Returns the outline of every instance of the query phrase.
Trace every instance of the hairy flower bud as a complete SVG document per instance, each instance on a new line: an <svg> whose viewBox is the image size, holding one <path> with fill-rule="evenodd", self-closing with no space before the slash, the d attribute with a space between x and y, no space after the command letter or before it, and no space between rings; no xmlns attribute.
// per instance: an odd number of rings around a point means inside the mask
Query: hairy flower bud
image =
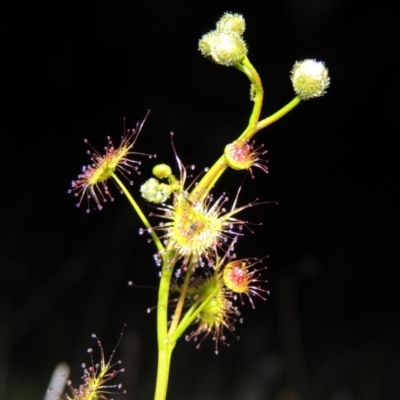
<svg viewBox="0 0 400 400"><path fill-rule="evenodd" d="M318 62L315 60L310 59L299 62L296 62L292 69L290 77L296 94L303 100L307 100L313 98L322 96L326 93L326 89L329 87L330 79L328 75L328 71L323 62Z"/></svg>
<svg viewBox="0 0 400 400"><path fill-rule="evenodd" d="M233 32L226 33L216 30L203 36L199 42L199 49L203 55L211 59L218 64L226 66L233 66L236 64L240 63L247 54L247 48L245 43L241 36Z"/></svg>
<svg viewBox="0 0 400 400"><path fill-rule="evenodd" d="M245 21L242 15L238 14L234 14L227 12L226 12L217 23L217 29L218 31L227 33L231 32L235 33L242 36L245 30Z"/></svg>
<svg viewBox="0 0 400 400"><path fill-rule="evenodd" d="M149 202L157 204L165 202L171 194L172 190L170 186L166 184L160 183L156 178L151 178L143 184L140 189L143 198Z"/></svg>

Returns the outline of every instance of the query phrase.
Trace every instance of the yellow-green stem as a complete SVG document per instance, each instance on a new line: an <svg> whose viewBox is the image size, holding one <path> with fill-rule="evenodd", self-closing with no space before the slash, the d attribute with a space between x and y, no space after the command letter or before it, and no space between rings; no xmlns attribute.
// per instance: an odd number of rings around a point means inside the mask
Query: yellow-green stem
<svg viewBox="0 0 400 400"><path fill-rule="evenodd" d="M112 176L127 198L140 218L152 237L155 243L157 248L160 252L164 252L164 247L160 241L158 237L152 228L146 217L143 213L138 205L131 195L130 193L125 186L118 177L114 174Z"/></svg>
<svg viewBox="0 0 400 400"><path fill-rule="evenodd" d="M168 334L170 336L175 332L176 328L177 327L181 317L184 304L186 296L190 281L193 271L192 263L191 262L187 269L184 281L178 301L174 312L173 317Z"/></svg>
<svg viewBox="0 0 400 400"><path fill-rule="evenodd" d="M252 127L256 126L260 116L263 102L264 93L260 76L247 57L240 63L247 68L251 75L252 91L254 91L254 104L251 116L249 122L248 127L246 130Z"/></svg>
<svg viewBox="0 0 400 400"><path fill-rule="evenodd" d="M169 375L170 363L171 361L172 349L169 348L165 349L159 349L158 354L157 377L156 382L156 386L154 400L165 400L167 394Z"/></svg>
<svg viewBox="0 0 400 400"><path fill-rule="evenodd" d="M172 352L177 340L211 300L217 291L213 293L197 307L197 302L190 308L181 320L180 319L190 278L190 270L188 270L180 297L178 301L171 326L168 333L168 303L171 279L173 271L175 255L173 251L163 258L162 276L160 282L157 312L157 326L158 346L159 350L155 400L165 400L167 391L170 364ZM252 113L247 127L237 140L249 140L259 131L279 119L301 102L298 96L277 112L263 120L259 121L263 99L263 89L258 73L246 57L238 68L248 76L253 86L254 96L254 104ZM227 167L224 156L221 156L200 181L198 185L192 190L191 196L198 197L206 196ZM123 184L114 175L115 179L128 198L153 237L158 249L163 252L164 248L152 230L147 220Z"/></svg>
<svg viewBox="0 0 400 400"><path fill-rule="evenodd" d="M193 314L196 309L201 302L201 300L198 300L188 309L183 317L179 323L178 327L177 329L181 329L179 327L184 326L189 326L185 324ZM176 335L176 330L175 331L174 336L175 334L177 339L178 338L180 337ZM182 334L184 330L180 330L180 334Z"/></svg>
<svg viewBox="0 0 400 400"><path fill-rule="evenodd" d="M203 177L200 181L198 185L193 189L191 195L197 198L204 196L206 196L215 183L223 173L227 167L224 156L221 156L217 161L208 171Z"/></svg>
<svg viewBox="0 0 400 400"><path fill-rule="evenodd" d="M188 327L188 326L192 324L198 316L214 297L218 291L217 287L207 298L206 300L202 301L199 307L193 311L193 307L190 309L181 321L177 328L175 332L170 338L170 340L176 342L176 341L183 333Z"/></svg>
<svg viewBox="0 0 400 400"><path fill-rule="evenodd" d="M292 101L270 116L260 121L254 125L249 124L249 125L236 141L241 140L248 141L260 130L275 122L289 112L301 102L301 100L297 95ZM225 170L227 167L224 156L221 156L217 162L212 166L199 183L193 190L193 193L198 195L202 193L208 193ZM256 115L258 111L254 114L254 108L252 115ZM250 121L252 121L251 117Z"/></svg>
<svg viewBox="0 0 400 400"><path fill-rule="evenodd" d="M157 330L158 352L158 361L156 385L155 395L154 400L165 400L167 392L171 357L175 343L170 340L168 336L168 307L170 286L173 269L175 262L175 252L168 252L163 258L163 263L160 280L157 308Z"/></svg>
<svg viewBox="0 0 400 400"><path fill-rule="evenodd" d="M261 80L258 73L246 56L239 65L235 66L248 77L252 85L252 89L254 92L254 103L252 113L250 117L248 126L243 133L237 140L239 140L246 136L248 132L254 132L253 135L257 130L257 125L260 115L263 102L263 89ZM197 186L193 189L192 193L195 197L202 196L206 196L223 173L227 167L224 156L221 156L219 160L213 165L200 181Z"/></svg>
<svg viewBox="0 0 400 400"><path fill-rule="evenodd" d="M282 117L290 111L301 102L301 101L300 97L296 96L293 100L276 112L270 116L258 122L257 127L257 131L261 130L262 129L276 121Z"/></svg>

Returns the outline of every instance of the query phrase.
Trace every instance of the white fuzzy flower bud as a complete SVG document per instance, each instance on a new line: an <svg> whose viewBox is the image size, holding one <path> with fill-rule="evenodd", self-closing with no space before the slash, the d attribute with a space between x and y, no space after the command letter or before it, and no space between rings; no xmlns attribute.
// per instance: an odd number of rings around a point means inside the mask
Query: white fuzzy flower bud
<svg viewBox="0 0 400 400"><path fill-rule="evenodd" d="M322 96L326 93L326 89L329 87L330 79L328 75L328 71L323 62L318 62L315 60L309 59L300 62L296 62L291 72L291 76L290 77L296 94L303 100L307 100L313 98Z"/></svg>
<svg viewBox="0 0 400 400"><path fill-rule="evenodd" d="M141 194L144 199L149 202L155 203L157 204L165 202L171 194L171 189L169 185L161 183L155 178L151 178L145 182L140 188Z"/></svg>
<svg viewBox="0 0 400 400"><path fill-rule="evenodd" d="M247 54L247 47L242 37L232 32L228 33L217 31L213 31L203 36L199 43L199 48L203 55L210 58L218 64L226 66L232 66L242 61Z"/></svg>
<svg viewBox="0 0 400 400"><path fill-rule="evenodd" d="M217 23L217 31L228 33L235 33L240 36L244 34L245 28L245 21L242 15L230 13L226 12Z"/></svg>

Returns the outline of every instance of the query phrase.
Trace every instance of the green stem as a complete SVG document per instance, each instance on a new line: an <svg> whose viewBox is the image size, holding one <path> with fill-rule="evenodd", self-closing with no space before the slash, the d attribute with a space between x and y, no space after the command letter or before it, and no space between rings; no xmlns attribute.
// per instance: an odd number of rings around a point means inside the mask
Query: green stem
<svg viewBox="0 0 400 400"><path fill-rule="evenodd" d="M171 326L168 333L168 305L171 279L176 259L176 252L172 251L163 256L163 264L159 290L157 313L158 363L155 400L166 400L171 356L177 340L214 297L218 289L209 295L205 301L194 303L181 320L180 320L191 273L187 271L182 291L178 301ZM296 97L289 103L271 116L259 121L263 99L263 91L259 75L247 58L237 68L248 76L251 82L254 96L254 107L247 127L237 140L248 141L259 131L282 117L300 103L300 98ZM198 185L192 190L191 195L198 198L205 197L227 167L225 157L221 156L200 181ZM164 253L164 247L152 229L146 218L132 197L117 177L112 175L128 198L141 219L150 232L159 250Z"/></svg>
<svg viewBox="0 0 400 400"><path fill-rule="evenodd" d="M171 337L173 336L176 341L184 332L184 330L191 324L186 322L194 315L199 315L193 313L198 310L196 308L201 302L201 300L198 300L187 310L184 316L181 320L177 328L178 330L179 328L179 332L180 333L176 334L176 329L175 331ZM180 328L182 327L186 327L184 329Z"/></svg>
<svg viewBox="0 0 400 400"><path fill-rule="evenodd" d="M114 179L123 192L130 202L134 209L152 237L156 245L157 249L161 252L165 251L164 247L145 216L136 202L133 198L130 193L125 186L118 177L114 174L112 174L113 179Z"/></svg>
<svg viewBox="0 0 400 400"><path fill-rule="evenodd" d="M173 317L168 334L170 336L175 332L176 328L177 327L181 317L184 304L186 296L190 281L193 271L192 263L190 263L187 269L184 281L180 295L174 313Z"/></svg>
<svg viewBox="0 0 400 400"><path fill-rule="evenodd" d="M290 111L301 102L301 101L300 97L296 96L293 100L283 107L281 109L270 116L258 122L257 127L257 131L261 130L262 129L276 121L282 117Z"/></svg>
<svg viewBox="0 0 400 400"><path fill-rule="evenodd" d="M188 327L190 325L195 321L198 316L214 297L218 291L219 289L220 288L216 288L205 300L201 302L201 304L198 308L193 311L193 307L189 310L181 321L177 328L175 332L170 338L170 340L176 342L176 341L183 333Z"/></svg>
<svg viewBox="0 0 400 400"><path fill-rule="evenodd" d="M157 329L158 351L158 362L155 395L154 400L165 400L167 392L171 357L175 342L171 341L168 336L168 308L170 285L173 269L175 256L175 252L167 252L163 260L162 272L159 289L157 309Z"/></svg>
<svg viewBox="0 0 400 400"><path fill-rule="evenodd" d="M161 272L157 310L157 326L158 348L158 362L155 397L155 400L165 400L167 391L171 356L175 343L171 342L168 337L168 307L170 284L171 279L175 262L175 252L171 251L166 254L164 247L155 233L150 224L138 205L125 186L115 174L111 175L128 199L147 229L150 233L158 249L163 256L163 264Z"/></svg>
<svg viewBox="0 0 400 400"><path fill-rule="evenodd" d="M248 77L251 83L254 96L253 100L254 102L252 113L247 127L243 133L237 140L239 140L246 136L250 132L257 132L257 125L260 115L263 102L263 88L260 76L247 57L245 57L240 64L235 66ZM198 184L192 191L191 195L195 197L201 197L206 196L226 169L227 167L224 156L221 156L219 160L215 163L203 177Z"/></svg>
<svg viewBox="0 0 400 400"><path fill-rule="evenodd" d="M247 143L257 132L283 117L286 114L290 111L301 102L300 97L296 96L293 100L276 112L270 116L260 121L254 126L249 126L241 135L237 140L241 140Z"/></svg>
<svg viewBox="0 0 400 400"><path fill-rule="evenodd" d="M256 126L260 116L263 103L264 92L263 90L262 83L260 77L258 73L247 57L241 63L250 73L250 80L252 85L251 89L253 93L254 99L253 97L254 104L252 112L247 129L251 128ZM238 140L242 139L240 136ZM249 76L248 74L245 75Z"/></svg>
<svg viewBox="0 0 400 400"><path fill-rule="evenodd" d="M168 385L169 373L171 359L172 349L168 349L163 350L159 349L158 358L157 374L155 395L154 398L156 400L165 400L166 398Z"/></svg>
<svg viewBox="0 0 400 400"><path fill-rule="evenodd" d="M191 196L198 199L206 196L216 182L225 170L227 166L224 155L217 160L217 161L208 171L203 177L200 181L191 192Z"/></svg>

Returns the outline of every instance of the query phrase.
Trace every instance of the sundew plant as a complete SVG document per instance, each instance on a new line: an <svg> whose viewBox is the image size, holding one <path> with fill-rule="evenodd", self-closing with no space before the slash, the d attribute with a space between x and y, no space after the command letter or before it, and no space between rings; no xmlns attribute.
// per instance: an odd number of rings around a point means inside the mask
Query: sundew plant
<svg viewBox="0 0 400 400"><path fill-rule="evenodd" d="M171 166L161 163L154 165L152 177L144 177L141 185L129 190L126 185L131 183L131 174L137 173L142 162L149 156L140 152L138 136L143 129L147 116L132 130L126 130L118 145L109 137L102 152L90 147L88 164L73 182L70 191L77 199L77 205L89 212L95 209L102 210L106 203L113 200L113 188L108 181L113 181L126 197L142 222L139 233L151 236L150 245L155 246L155 262L160 268L156 315L158 350L158 364L154 399L166 400L170 366L173 351L179 339L195 343L198 348L204 340L213 340L216 355L223 344L228 344L237 323L241 322L241 307L254 307L257 301L266 299L268 295L264 273L265 261L250 254L236 255L235 246L238 241L245 241L249 223L240 216L242 210L252 206L261 206L267 202L260 200L244 205L239 205L238 196L230 200L225 193L213 193L214 185L226 171L237 177L239 184L244 177L235 172L245 170L253 176L252 168L268 173L264 147L255 143L255 135L290 111L302 101L324 95L329 85L328 72L323 62L309 59L295 63L289 75L296 95L289 103L270 116L262 118L263 90L261 79L249 58L247 46L244 39L245 19L239 14L225 13L217 23L215 30L204 35L199 42L199 50L203 56L220 65L234 68L246 75L250 82L250 96L253 106L247 127L227 144L222 153L212 166L196 176L192 169L182 163L171 137L176 164ZM113 380L123 369L110 359L106 362L100 342L96 337L101 351L101 359L99 365L92 361L89 367L84 366L83 382L75 387L70 381L64 399L75 400L108 399L125 391ZM151 208L140 208L147 203L153 204Z"/></svg>

